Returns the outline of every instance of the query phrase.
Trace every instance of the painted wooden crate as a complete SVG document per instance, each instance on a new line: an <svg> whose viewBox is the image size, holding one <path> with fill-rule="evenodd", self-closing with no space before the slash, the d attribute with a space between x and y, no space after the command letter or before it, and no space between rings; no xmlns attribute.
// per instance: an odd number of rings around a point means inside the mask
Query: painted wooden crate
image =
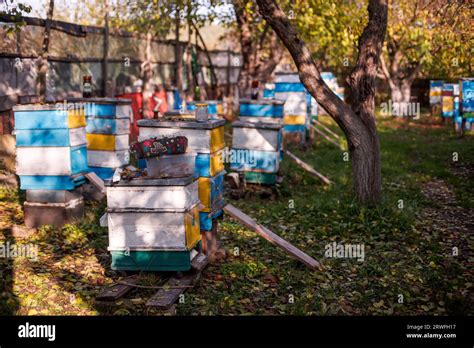
<svg viewBox="0 0 474 348"><path fill-rule="evenodd" d="M117 212L112 209L108 209L109 249L111 251L137 250L148 251L188 251L194 248L201 238L200 234L199 213L199 204L186 211L178 212L169 211L169 212L145 211L129 209Z"/></svg>
<svg viewBox="0 0 474 348"><path fill-rule="evenodd" d="M119 119L107 117L95 116L91 116L87 118L87 124L86 129L87 133L98 134L106 134L115 135L130 134L130 119Z"/></svg>
<svg viewBox="0 0 474 348"><path fill-rule="evenodd" d="M442 95L442 116L445 117L453 117L454 111L454 85L452 84L443 84Z"/></svg>
<svg viewBox="0 0 474 348"><path fill-rule="evenodd" d="M239 107L239 118L245 117L248 118L253 118L253 117L267 120L272 121L276 121L283 117L283 110L285 101L275 100L259 100L241 99Z"/></svg>
<svg viewBox="0 0 474 348"><path fill-rule="evenodd" d="M21 147L17 148L17 174L20 176L36 175L41 176L49 175L54 176L69 176L88 171L87 160L87 151L86 146L78 146L74 147Z"/></svg>
<svg viewBox="0 0 474 348"><path fill-rule="evenodd" d="M51 203L25 202L24 205L24 217L25 225L30 228L38 228L44 225L52 225L56 227L61 227L66 224L83 218L84 210L84 202L82 198L69 200L65 203Z"/></svg>
<svg viewBox="0 0 474 348"><path fill-rule="evenodd" d="M285 71L275 72L275 83L300 83L299 73L295 72Z"/></svg>
<svg viewBox="0 0 474 348"><path fill-rule="evenodd" d="M128 150L129 146L129 135L127 134L120 135L100 134L87 134L87 148L90 150L115 151L124 150Z"/></svg>
<svg viewBox="0 0 474 348"><path fill-rule="evenodd" d="M442 93L443 83L445 82L438 80L430 80L429 91L429 99L430 105L436 105L441 104L442 100Z"/></svg>
<svg viewBox="0 0 474 348"><path fill-rule="evenodd" d="M266 185L272 185L276 184L277 180L277 174L275 173L267 173L257 172L247 171L243 173L244 180L249 183L252 183Z"/></svg>
<svg viewBox="0 0 474 348"><path fill-rule="evenodd" d="M116 168L103 167L99 167L89 166L89 170L92 172L93 172L103 180L111 179L116 170Z"/></svg>
<svg viewBox="0 0 474 348"><path fill-rule="evenodd" d="M230 166L231 169L235 171L249 171L270 173L274 173L278 172L279 168L280 158L280 151L262 151L243 149L239 149L233 148L233 150L236 154L232 159Z"/></svg>
<svg viewBox="0 0 474 348"><path fill-rule="evenodd" d="M307 99L307 95L306 90L302 92L281 92L277 93L276 98L285 102L284 105L284 115L306 115L307 113L308 104Z"/></svg>
<svg viewBox="0 0 474 348"><path fill-rule="evenodd" d="M216 152L207 154L205 153L198 153L196 157L195 166L195 171L197 176L202 177L210 177L214 176L218 174L224 170L224 149Z"/></svg>
<svg viewBox="0 0 474 348"><path fill-rule="evenodd" d="M86 126L86 121L83 109L74 109L70 110L64 109L63 104L47 104L43 105L35 104L29 104L25 105L18 105L13 107L15 122L15 130L41 130L58 129L77 128Z"/></svg>
<svg viewBox="0 0 474 348"><path fill-rule="evenodd" d="M146 159L147 175L150 177L158 177L162 178L169 177L180 177L190 175L195 175L195 169L196 153L188 152L183 154L169 155L163 155Z"/></svg>
<svg viewBox="0 0 474 348"><path fill-rule="evenodd" d="M83 191L81 186L77 188L72 190L26 190L26 201L33 203L67 203L70 201L82 198L83 196Z"/></svg>
<svg viewBox="0 0 474 348"><path fill-rule="evenodd" d="M281 100L285 99L282 96L288 95L285 93L290 92L306 92L306 90L303 84L299 82L294 83L288 82L279 82L275 83L275 99Z"/></svg>
<svg viewBox="0 0 474 348"><path fill-rule="evenodd" d="M197 122L193 120L187 121L166 121L148 119L136 121L140 131L139 142L154 137L172 137L180 135L188 137L188 151L199 153L213 153L224 148L224 128L225 120L209 120L206 122Z"/></svg>
<svg viewBox="0 0 474 348"><path fill-rule="evenodd" d="M15 130L16 142L16 147L73 147L87 144L86 143L86 132L84 127L77 128L50 129L22 130Z"/></svg>
<svg viewBox="0 0 474 348"><path fill-rule="evenodd" d="M205 206L200 210L203 212L213 212L222 209L224 204L223 191L223 183L224 179L225 171L224 171L219 174L213 177L201 177L198 179L199 185L199 198L202 205Z"/></svg>
<svg viewBox="0 0 474 348"><path fill-rule="evenodd" d="M232 146L233 148L265 151L279 151L281 147L282 137L282 126L280 125L269 123L256 123L237 121L233 123L233 139Z"/></svg>
<svg viewBox="0 0 474 348"><path fill-rule="evenodd" d="M186 211L199 202L198 191L198 181L191 176L183 178L163 179L144 178L142 179L136 179L126 182L112 183L111 180L106 180L105 184L107 188L107 203L109 209L136 209L160 211Z"/></svg>
<svg viewBox="0 0 474 348"><path fill-rule="evenodd" d="M60 175L20 175L20 189L25 190L72 190L80 186L86 182L86 178L82 175L69 176L69 175L62 176Z"/></svg>
<svg viewBox="0 0 474 348"><path fill-rule="evenodd" d="M462 114L463 118L471 119L468 121L473 122L474 120L474 79L472 78L461 79L461 94Z"/></svg>
<svg viewBox="0 0 474 348"><path fill-rule="evenodd" d="M87 159L89 167L104 167L115 168L125 166L130 163L130 155L128 150L112 151L107 151L87 150Z"/></svg>
<svg viewBox="0 0 474 348"><path fill-rule="evenodd" d="M113 98L68 98L66 102L69 103L79 105L83 105L85 112L86 117L102 117L109 118L126 119L133 120L133 114L131 106L131 99Z"/></svg>
<svg viewBox="0 0 474 348"><path fill-rule="evenodd" d="M192 251L132 251L111 251L112 261L111 267L113 270L132 271L146 271L150 272L165 271L187 271L191 269L191 261L196 253L195 250L201 250L201 243L200 241Z"/></svg>

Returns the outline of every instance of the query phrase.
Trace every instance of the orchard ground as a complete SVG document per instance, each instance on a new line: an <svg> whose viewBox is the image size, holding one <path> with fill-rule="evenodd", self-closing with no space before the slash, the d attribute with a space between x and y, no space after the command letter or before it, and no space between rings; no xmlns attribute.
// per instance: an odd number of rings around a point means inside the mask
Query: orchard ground
<svg viewBox="0 0 474 348"><path fill-rule="evenodd" d="M466 135L461 138L454 134L451 126L444 126L423 114L420 120L406 122L387 117L378 117L378 129L381 142L383 186L383 203L377 208L360 208L352 198L350 162L344 160L344 153L320 137L307 151L291 150L335 182L329 188L286 159L282 162L283 183L273 196L250 193L240 200L227 200L324 264L326 271L312 271L228 217L220 225L220 236L227 250L227 259L207 267L196 287L186 292L183 303L177 305L177 315L364 315L473 314L472 280L474 276L472 268L474 193L474 135ZM15 189L0 187L0 244L13 243L38 247L38 261L26 258L0 258L0 315L148 315L160 313L145 306L146 299L157 290L135 290L112 306L98 305L94 298L104 286L118 279L120 274L111 270L106 229L97 224L106 207L105 203L87 203L86 217L82 222L59 229L44 227L31 237L16 240L11 235L11 227L23 223L22 203L25 195ZM332 243L364 245L364 260L325 257L325 246ZM142 274L143 285L161 285L167 280L165 274ZM321 117L322 122L340 133L329 117Z"/></svg>

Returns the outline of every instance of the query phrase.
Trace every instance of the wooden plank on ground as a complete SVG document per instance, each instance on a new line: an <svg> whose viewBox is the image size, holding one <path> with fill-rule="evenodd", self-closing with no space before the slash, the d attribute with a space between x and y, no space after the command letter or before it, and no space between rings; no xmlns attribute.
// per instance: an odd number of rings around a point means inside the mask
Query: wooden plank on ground
<svg viewBox="0 0 474 348"><path fill-rule="evenodd" d="M297 164L302 168L307 171L314 176L315 176L322 180L325 184L330 185L332 182L325 176L317 171L311 166L300 159L288 150L285 150L285 153Z"/></svg>
<svg viewBox="0 0 474 348"><path fill-rule="evenodd" d="M333 136L338 139L340 139L340 136L324 125L324 124L317 120L314 120L314 123L318 125Z"/></svg>
<svg viewBox="0 0 474 348"><path fill-rule="evenodd" d="M89 181L89 182L97 188L101 193L106 194L106 189L103 180L93 172L88 172L90 173L85 174L85 176Z"/></svg>
<svg viewBox="0 0 474 348"><path fill-rule="evenodd" d="M114 301L122 297L131 290L132 290L133 286L122 284L114 284L101 292L96 298L96 300L103 301ZM124 278L123 281L130 284L138 284L138 277L135 275L128 277Z"/></svg>
<svg viewBox="0 0 474 348"><path fill-rule="evenodd" d="M317 268L322 269L322 265L318 261L314 259L285 240L264 226L260 225L249 216L244 213L232 205L228 204L223 208L229 215L236 219L271 243L278 246L292 256L306 265L312 269L316 269Z"/></svg>
<svg viewBox="0 0 474 348"><path fill-rule="evenodd" d="M312 126L314 130L328 141L337 147L342 150L344 150L342 146L338 143L332 139L320 130L314 125Z"/></svg>
<svg viewBox="0 0 474 348"><path fill-rule="evenodd" d="M203 253L199 253L192 261L191 263L191 267L198 272L200 272L208 265L209 261L208 257L204 254Z"/></svg>
<svg viewBox="0 0 474 348"><path fill-rule="evenodd" d="M171 308L178 299L180 295L186 291L198 278L200 273L193 271L188 273L184 274L182 278L170 278L164 287L170 287L167 289L165 288L161 289L147 301L146 306L149 306L165 310Z"/></svg>

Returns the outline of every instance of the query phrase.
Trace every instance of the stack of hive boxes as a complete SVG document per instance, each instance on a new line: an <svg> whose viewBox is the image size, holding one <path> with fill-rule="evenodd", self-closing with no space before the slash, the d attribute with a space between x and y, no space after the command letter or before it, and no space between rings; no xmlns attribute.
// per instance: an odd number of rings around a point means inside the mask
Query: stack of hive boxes
<svg viewBox="0 0 474 348"><path fill-rule="evenodd" d="M239 121L233 122L233 137L231 163L231 169L239 172L243 172L244 180L251 183L267 184L271 185L276 183L282 154L282 137L283 127L282 120L285 102L277 100L246 100L244 99L240 101L240 114Z"/></svg>
<svg viewBox="0 0 474 348"><path fill-rule="evenodd" d="M112 269L116 270L137 271L188 271L191 267L191 262L200 248L201 235L199 225L199 212L198 181L192 176L165 179L155 178L138 178L114 183L110 180L106 180L108 209L109 249L112 255Z"/></svg>
<svg viewBox="0 0 474 348"><path fill-rule="evenodd" d="M454 84L450 83L444 83L442 87L442 116L448 118L452 118L454 115Z"/></svg>
<svg viewBox="0 0 474 348"><path fill-rule="evenodd" d="M131 105L131 101L127 99L111 98L93 98L81 99L70 99L71 102L77 102L84 103L85 107L87 139L88 162L90 170L103 179L111 178L116 169L128 165L130 162L129 150L130 124L133 117Z"/></svg>
<svg viewBox="0 0 474 348"><path fill-rule="evenodd" d="M140 130L139 141L155 137L160 138L164 137L185 136L188 140L188 151L196 153L195 162L195 175L198 179L199 193L199 198L203 207L200 210L200 226L203 237L203 247L207 253L209 241L214 237L217 219L223 215L224 198L223 197L223 184L225 172L223 160L224 142L224 128L225 120L209 120L205 122L197 122L192 119L188 121L177 121L141 120L137 122Z"/></svg>
<svg viewBox="0 0 474 348"><path fill-rule="evenodd" d="M38 227L45 224L60 226L82 216L84 207L81 186L85 181L83 174L88 171L84 109L80 107L76 108L70 108L65 104L60 103L45 105L22 105L14 107L15 131L17 146L17 173L20 179L20 188L27 191L27 199L24 205L25 215L25 224L29 227Z"/></svg>
<svg viewBox="0 0 474 348"><path fill-rule="evenodd" d="M305 143L306 134L306 130L309 125L308 108L308 101L306 89L301 82L297 73L283 72L275 73L275 99L285 101L284 108L284 133L288 135L290 141L298 141L301 143Z"/></svg>
<svg viewBox="0 0 474 348"><path fill-rule="evenodd" d="M431 111L433 115L438 115L441 113L442 97L443 81L435 80L430 80L429 95L429 101L431 109Z"/></svg>
<svg viewBox="0 0 474 348"><path fill-rule="evenodd" d="M461 87L460 96L461 94L462 116L465 120L465 130L471 130L472 125L474 122L474 78L465 78L461 80L461 84L460 82Z"/></svg>

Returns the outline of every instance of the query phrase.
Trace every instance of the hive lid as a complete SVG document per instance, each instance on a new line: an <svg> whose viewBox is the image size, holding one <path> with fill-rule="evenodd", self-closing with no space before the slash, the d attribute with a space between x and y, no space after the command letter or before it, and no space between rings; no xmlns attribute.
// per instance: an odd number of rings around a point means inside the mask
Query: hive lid
<svg viewBox="0 0 474 348"><path fill-rule="evenodd" d="M261 99L257 100L247 99L240 99L240 104L248 104L267 105L282 105L286 102L282 100L270 99Z"/></svg>
<svg viewBox="0 0 474 348"><path fill-rule="evenodd" d="M273 123L267 122L252 122L240 121L236 121L232 123L233 128L234 127L248 128L265 129L275 130L279 130L284 126L280 123L276 123L272 122Z"/></svg>
<svg viewBox="0 0 474 348"><path fill-rule="evenodd" d="M12 107L13 111L43 111L47 110L52 111L64 111L62 107L62 103L57 102L59 103L35 104L30 104L16 105ZM60 104L61 106L57 105Z"/></svg>
<svg viewBox="0 0 474 348"><path fill-rule="evenodd" d="M146 177L142 178L136 178L128 181L122 180L116 183L112 183L112 180L110 179L105 180L104 183L106 187L122 187L153 186L185 186L193 182L196 179L191 175L183 177L177 178L150 178Z"/></svg>
<svg viewBox="0 0 474 348"><path fill-rule="evenodd" d="M167 120L147 119L137 120L137 125L140 127L163 128L193 129L212 129L225 125L226 121L221 119L217 120L213 119L203 122L196 122L195 119L191 119L188 121L183 120L175 121Z"/></svg>
<svg viewBox="0 0 474 348"><path fill-rule="evenodd" d="M68 102L82 102L87 103L106 104L116 104L127 105L132 103L131 99L119 98L66 98L65 101Z"/></svg>
<svg viewBox="0 0 474 348"><path fill-rule="evenodd" d="M198 104L216 104L224 102L221 100L204 100L202 101L189 101L185 103L189 104L193 104L191 105Z"/></svg>

